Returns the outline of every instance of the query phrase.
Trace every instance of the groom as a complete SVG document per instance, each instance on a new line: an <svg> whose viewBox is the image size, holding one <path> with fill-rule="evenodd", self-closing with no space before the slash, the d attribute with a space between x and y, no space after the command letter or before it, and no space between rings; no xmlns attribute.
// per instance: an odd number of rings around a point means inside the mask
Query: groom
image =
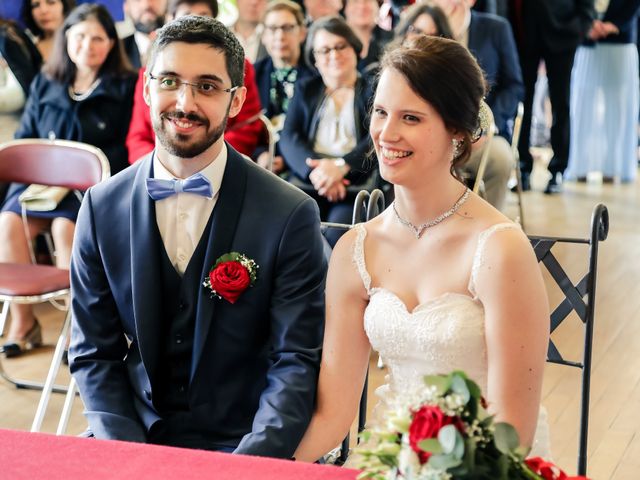
<svg viewBox="0 0 640 480"><path fill-rule="evenodd" d="M78 218L71 270L73 326L69 365L80 389L90 430L96 437L287 458L291 456L304 433L313 412L323 330L324 259L317 207L310 198L246 159L224 143L222 136L227 119L237 114L244 100L243 52L234 35L215 19L187 16L162 27L150 51L143 95L150 107L157 149L149 157L87 192Z"/></svg>

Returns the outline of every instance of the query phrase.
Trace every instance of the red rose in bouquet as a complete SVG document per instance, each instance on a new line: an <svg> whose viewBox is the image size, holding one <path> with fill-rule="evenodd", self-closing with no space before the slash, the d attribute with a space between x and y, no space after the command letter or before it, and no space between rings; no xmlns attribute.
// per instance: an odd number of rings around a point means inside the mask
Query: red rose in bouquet
<svg viewBox="0 0 640 480"><path fill-rule="evenodd" d="M220 257L212 268L204 282L204 286L210 289L213 295L226 300L233 304L245 290L255 282L257 275L256 271L258 267L255 261L249 259L245 256L236 252L231 252Z"/></svg>
<svg viewBox="0 0 640 480"><path fill-rule="evenodd" d="M445 415L438 406L426 405L418 410L413 416L409 429L409 441L411 448L418 454L421 465L425 463L429 460L431 453L423 450L417 444L426 439L437 438L439 432L442 427L452 424L462 433L463 431L460 419Z"/></svg>
<svg viewBox="0 0 640 480"><path fill-rule="evenodd" d="M545 480L588 480L587 477L581 476L577 476L569 477L558 467L552 463L545 460L539 457L533 457L524 460L531 471L540 476Z"/></svg>

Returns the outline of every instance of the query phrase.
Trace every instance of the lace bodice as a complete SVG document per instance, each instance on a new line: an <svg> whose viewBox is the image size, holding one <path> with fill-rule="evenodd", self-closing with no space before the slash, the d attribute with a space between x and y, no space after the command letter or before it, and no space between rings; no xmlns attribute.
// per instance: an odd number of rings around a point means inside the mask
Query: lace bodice
<svg viewBox="0 0 640 480"><path fill-rule="evenodd" d="M367 233L365 226L361 224L356 226L357 235L354 246L353 259L369 296L369 302L364 315L364 327L372 346L380 355L388 369L387 384L379 388L377 392L384 404L396 396L420 386L424 375L449 373L454 370L464 370L486 393L488 370L483 306L476 295L476 279L479 269L485 260L485 245L492 235L500 231L520 228L515 223L503 223L495 225L480 233L473 260L468 288L470 295L455 293L446 293L419 305L411 313L396 294L380 286L372 286L365 260L364 243ZM542 452L548 458L547 438Z"/></svg>

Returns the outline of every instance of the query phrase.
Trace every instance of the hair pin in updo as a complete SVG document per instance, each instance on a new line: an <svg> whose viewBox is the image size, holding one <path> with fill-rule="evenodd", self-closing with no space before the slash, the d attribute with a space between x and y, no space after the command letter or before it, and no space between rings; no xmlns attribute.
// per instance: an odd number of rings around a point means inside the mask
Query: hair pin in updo
<svg viewBox="0 0 640 480"><path fill-rule="evenodd" d="M494 120L492 111L483 98L480 103L477 126L471 137L471 141L474 143L478 141L482 135L488 132L492 125Z"/></svg>

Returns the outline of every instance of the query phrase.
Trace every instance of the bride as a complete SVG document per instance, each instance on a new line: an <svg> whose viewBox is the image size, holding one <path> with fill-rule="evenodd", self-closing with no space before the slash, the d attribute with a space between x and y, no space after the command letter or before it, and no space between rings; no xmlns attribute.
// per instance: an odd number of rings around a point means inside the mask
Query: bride
<svg viewBox="0 0 640 480"><path fill-rule="evenodd" d="M470 157L471 143L477 139L479 107L486 88L480 68L466 49L454 41L433 37L422 37L387 53L381 62L381 73L372 111L370 129L382 177L394 185L395 202L379 216L345 234L334 249L329 268L326 291L326 324L316 412L294 457L301 461L315 461L340 443L355 417L372 347L380 353L389 370L388 382L379 393L386 404L420 384L423 375L447 373L456 369L464 370L482 389L497 420L511 423L518 431L522 445L534 446L535 454L549 457L545 418L540 408L541 389L549 329L549 312L544 284L533 250L521 229L482 199L468 191L453 172Z"/></svg>

